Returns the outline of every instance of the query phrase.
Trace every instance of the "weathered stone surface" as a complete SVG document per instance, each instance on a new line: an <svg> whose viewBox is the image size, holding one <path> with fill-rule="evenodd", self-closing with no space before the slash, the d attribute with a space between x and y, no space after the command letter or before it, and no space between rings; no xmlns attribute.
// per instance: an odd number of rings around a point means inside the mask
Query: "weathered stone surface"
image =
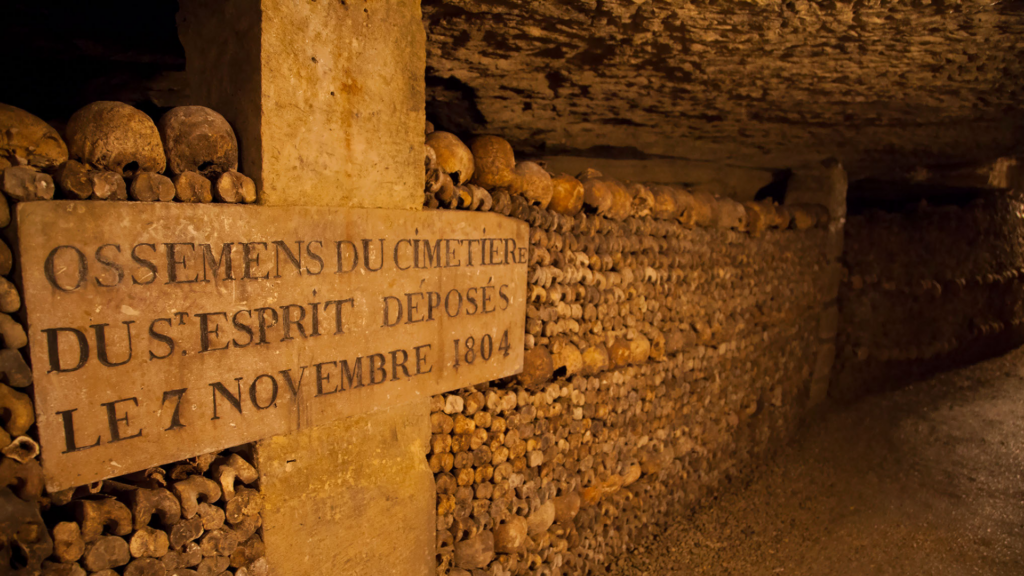
<svg viewBox="0 0 1024 576"><path fill-rule="evenodd" d="M712 194L731 197L741 201L753 200L757 192L772 181L772 173L767 170L734 166L726 166L712 162L690 161L678 159L619 160L600 160L602 175L625 181L676 184L683 184L695 191L706 191ZM549 170L555 173L560 172L577 175L595 163L593 158L573 156L545 156L543 160Z"/></svg>
<svg viewBox="0 0 1024 576"><path fill-rule="evenodd" d="M428 396L423 395L404 405L261 441L257 451L261 490L265 502L263 531L268 563L278 572L285 570L291 576L346 574L357 576L427 576L434 573L434 482L424 457L430 438Z"/></svg>
<svg viewBox="0 0 1024 576"><path fill-rule="evenodd" d="M417 1L396 0L368 5L334 2L309 2L297 4L278 0L210 2L194 0L180 2L179 34L187 55L187 70L194 100L222 113L236 129L241 153L241 171L256 181L261 205L327 205L361 207L417 208L422 205L424 100L424 34Z"/></svg>
<svg viewBox="0 0 1024 576"><path fill-rule="evenodd" d="M256 208L239 206L148 203L48 202L20 204L18 215L26 301L32 344L38 422L48 485L56 490L311 426L518 372L522 367L528 237L526 223L492 214L305 208Z"/></svg>
<svg viewBox="0 0 1024 576"><path fill-rule="evenodd" d="M1024 119L1019 103L1024 93L1024 14L1017 3L963 2L837 2L811 1L637 2L633 0L499 3L462 0L428 0L422 4L428 33L428 110L438 128L458 132L503 134L520 152L548 154L592 148L595 155L647 154L778 168L790 167L832 156L841 159L853 175L905 170L922 161L933 164L988 160L1024 146L1019 139Z"/></svg>
<svg viewBox="0 0 1024 576"><path fill-rule="evenodd" d="M1024 276L1024 197L1018 192L972 190L975 199L964 205L936 205L916 203L898 212L872 210L851 214L846 229L845 272L839 293L840 314L835 366L829 396L843 401L902 386L928 374L969 364L1007 351L1024 343L1024 321L1021 283Z"/></svg>

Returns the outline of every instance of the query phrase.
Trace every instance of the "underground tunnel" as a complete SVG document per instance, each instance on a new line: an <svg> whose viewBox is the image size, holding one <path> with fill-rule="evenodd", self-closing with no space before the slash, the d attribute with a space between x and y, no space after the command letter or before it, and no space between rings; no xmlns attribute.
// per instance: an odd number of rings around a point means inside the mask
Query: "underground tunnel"
<svg viewBox="0 0 1024 576"><path fill-rule="evenodd" d="M0 102L0 576L373 576L1024 575L1024 82L1024 3L1019 0L562 0L551 2L436 0L105 0L6 3L0 19L0 46L8 57Z"/></svg>

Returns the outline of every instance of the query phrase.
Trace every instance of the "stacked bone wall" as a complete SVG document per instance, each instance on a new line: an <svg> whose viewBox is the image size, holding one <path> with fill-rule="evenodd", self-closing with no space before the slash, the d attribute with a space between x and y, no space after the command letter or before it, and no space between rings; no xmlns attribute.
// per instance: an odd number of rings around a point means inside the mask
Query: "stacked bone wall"
<svg viewBox="0 0 1024 576"><path fill-rule="evenodd" d="M425 197L426 207L490 210L529 222L531 240L525 374L433 398L430 462L437 485L437 569L441 574L587 574L623 555L643 531L657 528L671 504L694 504L728 478L742 473L746 463L787 437L806 408L817 362L833 342L820 329L824 307L832 300L821 210L736 203L675 189L653 193L642 186L611 182L572 215L541 208L530 187L487 190L447 177ZM260 486L249 445L55 493L43 489L34 419L32 380L23 356L25 341L15 285L0 285L0 327L6 351L1 352L4 441L0 469L0 502L6 510L2 565L16 575L184 576L261 575L270 571L262 552ZM118 166L61 147L15 152L2 157L0 183L9 202L46 201L52 198L154 201L253 201L253 187L227 160L218 173L202 174L176 164L172 147L155 139L156 129L139 111L122 109L122 113L145 124L153 149L165 148L167 177L156 153L151 167L130 157ZM51 145L61 137L30 118ZM117 133L124 123L85 127ZM182 157L205 153L180 147Z"/></svg>
<svg viewBox="0 0 1024 576"><path fill-rule="evenodd" d="M685 226L677 221L634 216L618 221L586 213L569 217L520 202L509 209L499 190L492 205L531 224L531 299L528 310L527 374L434 397L431 418L433 435L429 459L437 485L437 571L438 575L597 574L629 551L645 531L658 530L670 506L696 504L729 478L741 475L749 462L785 440L807 408L816 362L834 340L821 334L822 314L835 295L826 249L827 229L772 229L761 235L715 227ZM577 350L606 344L614 350L644 338L665 349L592 374L571 360ZM553 354L555 372L536 382L531 356Z"/></svg>
<svg viewBox="0 0 1024 576"><path fill-rule="evenodd" d="M261 534L262 502L250 444L55 493L45 490L39 458L32 377L27 361L27 340L18 282L17 237L9 223L18 203L59 199L104 201L255 202L255 185L237 170L237 146L230 125L212 110L199 107L172 108L158 124L141 111L120 102L99 102L87 106L71 117L64 135L26 111L0 104L0 227L5 227L0 247L0 380L0 574L15 576L121 576L260 576L268 573ZM100 144L88 147L82 142L98 139ZM190 137L200 133L200 143Z"/></svg>
<svg viewBox="0 0 1024 576"><path fill-rule="evenodd" d="M996 192L985 194L964 205L931 206L923 205L901 212L870 211L847 218L844 257L846 271L840 294L841 321L837 343L838 355L830 394L845 399L902 385L933 372L977 361L1023 343L1024 295L1020 287L1024 272L1024 199L1018 193Z"/></svg>

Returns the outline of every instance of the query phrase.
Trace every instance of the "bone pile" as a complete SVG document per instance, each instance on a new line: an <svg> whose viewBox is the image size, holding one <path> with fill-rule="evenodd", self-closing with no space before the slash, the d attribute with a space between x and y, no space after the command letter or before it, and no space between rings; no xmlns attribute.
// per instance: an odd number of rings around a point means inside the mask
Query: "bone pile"
<svg viewBox="0 0 1024 576"><path fill-rule="evenodd" d="M429 462L437 485L437 575L600 574L647 532L658 530L669 509L694 505L743 468L744 463L778 444L792 432L807 404L811 377L821 349L832 346L821 327L825 304L835 296L824 270L835 265L825 254L828 214L821 206L777 206L767 202L741 203L672 186L620 182L592 170L578 176L550 175L539 163L515 161L512 147L499 137L482 136L467 146L454 136L427 128L425 207L496 211L529 222L531 242L525 368L520 376L433 397Z"/></svg>
<svg viewBox="0 0 1024 576"><path fill-rule="evenodd" d="M258 477L248 445L241 448L207 455L82 487L45 495L42 501L44 517L52 538L52 554L42 564L43 575L83 575L87 574L137 576L214 576L225 574L248 576L267 575L269 571L260 534L262 502L256 485Z"/></svg>
<svg viewBox="0 0 1024 576"><path fill-rule="evenodd" d="M121 102L99 101L87 105L73 114L67 123L63 140L54 128L23 110L0 103L0 150L0 189L14 201L41 200L54 198L108 200L250 203L256 201L256 186L250 178L238 172L238 145L232 128L220 114L202 106L185 106L172 109L155 122L142 111Z"/></svg>
<svg viewBox="0 0 1024 576"><path fill-rule="evenodd" d="M32 374L22 352L28 341L23 326L11 316L21 310L21 299L16 287L7 279L15 262L10 248L0 240L0 381L0 575L84 576L88 574L107 576L263 576L269 573L259 529L262 523L258 479L248 445L56 493L48 493L43 486L33 402ZM68 147L52 127L21 109L0 105L0 229L11 222L10 202L37 201L55 198L157 201L256 201L253 182L237 172L237 148L232 130L217 113L198 107L174 108L161 119L159 131L149 117L125 104L98 101L77 112L68 123ZM173 179L161 174L166 167Z"/></svg>
<svg viewBox="0 0 1024 576"><path fill-rule="evenodd" d="M842 316L837 344L838 354L834 394L847 398L909 382L913 377L987 358L1024 342L1024 297L1020 294L1024 273L1024 196L1002 192L983 196L964 206L919 206L900 214L876 210L848 218L846 230L845 277L840 293Z"/></svg>

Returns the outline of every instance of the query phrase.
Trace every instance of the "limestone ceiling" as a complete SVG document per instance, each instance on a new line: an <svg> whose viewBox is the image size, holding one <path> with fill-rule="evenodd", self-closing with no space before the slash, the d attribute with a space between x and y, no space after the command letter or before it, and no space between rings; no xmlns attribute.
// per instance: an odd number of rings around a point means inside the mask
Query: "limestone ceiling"
<svg viewBox="0 0 1024 576"><path fill-rule="evenodd" d="M986 160L1024 149L1024 0L807 1L741 0L563 0L543 2L500 0L424 0L423 15L428 35L428 116L442 127L465 133L493 132L508 137L518 149L536 154L578 153L622 157L667 156L782 169L831 155L841 159L853 175L890 175L917 167Z"/></svg>

